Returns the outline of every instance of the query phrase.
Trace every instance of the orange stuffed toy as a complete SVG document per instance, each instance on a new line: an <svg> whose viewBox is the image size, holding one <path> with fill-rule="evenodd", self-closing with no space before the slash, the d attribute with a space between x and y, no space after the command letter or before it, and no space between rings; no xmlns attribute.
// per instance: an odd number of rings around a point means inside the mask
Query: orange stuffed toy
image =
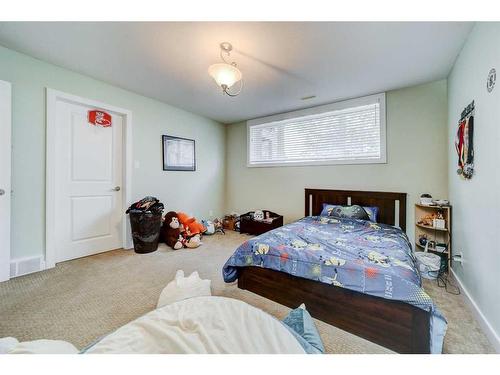
<svg viewBox="0 0 500 375"><path fill-rule="evenodd" d="M178 212L177 215L179 219L179 221L183 226L187 236L190 237L198 235L201 236L207 229L204 225L196 221L196 218L192 217L189 217L186 213L180 212Z"/></svg>

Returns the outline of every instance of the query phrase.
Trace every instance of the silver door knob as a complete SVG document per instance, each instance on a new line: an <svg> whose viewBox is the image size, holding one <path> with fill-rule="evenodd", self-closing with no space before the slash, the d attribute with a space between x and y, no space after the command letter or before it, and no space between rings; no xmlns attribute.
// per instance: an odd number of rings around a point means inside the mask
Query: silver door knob
<svg viewBox="0 0 500 375"><path fill-rule="evenodd" d="M113 191L120 191L121 188L119 186L115 186L117 187L113 188Z"/></svg>
<svg viewBox="0 0 500 375"><path fill-rule="evenodd" d="M0 189L0 196L4 195L5 194L5 190L4 189Z"/></svg>

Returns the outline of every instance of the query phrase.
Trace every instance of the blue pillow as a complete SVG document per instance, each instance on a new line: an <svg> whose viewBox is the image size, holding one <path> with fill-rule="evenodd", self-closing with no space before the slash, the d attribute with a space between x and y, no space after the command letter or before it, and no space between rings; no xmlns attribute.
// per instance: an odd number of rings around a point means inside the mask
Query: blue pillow
<svg viewBox="0 0 500 375"><path fill-rule="evenodd" d="M331 213L336 209L343 207L351 207L353 206L332 205L324 202L322 212L321 211L320 216L336 216ZM375 222L377 222L378 211L378 207L362 206L362 207L366 212L368 216L370 221Z"/></svg>
<svg viewBox="0 0 500 375"><path fill-rule="evenodd" d="M377 222L378 212L378 207L363 206L364 209L367 213L369 217L371 222Z"/></svg>
<svg viewBox="0 0 500 375"><path fill-rule="evenodd" d="M304 349L309 354L322 354L325 350L322 341L312 318L305 308L304 303L300 307L293 310L286 316L282 322L297 339Z"/></svg>

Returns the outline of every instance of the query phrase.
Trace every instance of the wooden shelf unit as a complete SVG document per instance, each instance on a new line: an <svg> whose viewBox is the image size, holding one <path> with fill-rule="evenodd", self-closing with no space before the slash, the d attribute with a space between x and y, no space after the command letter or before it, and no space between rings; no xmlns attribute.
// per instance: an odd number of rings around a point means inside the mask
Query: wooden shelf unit
<svg viewBox="0 0 500 375"><path fill-rule="evenodd" d="M428 251L441 255L443 254L447 256L447 265L449 270L451 266L452 248L452 223L451 221L452 217L451 212L452 208L450 205L446 206L441 206L435 205L429 206L416 203L415 206L415 250L419 250L423 251L425 247L419 243L419 237L422 235L426 235L428 240L437 243L442 243L447 244L447 250L444 252L437 251L432 247L429 246ZM442 213L445 223L445 229L436 228L429 226L418 224L422 217L430 214L437 213L440 209Z"/></svg>

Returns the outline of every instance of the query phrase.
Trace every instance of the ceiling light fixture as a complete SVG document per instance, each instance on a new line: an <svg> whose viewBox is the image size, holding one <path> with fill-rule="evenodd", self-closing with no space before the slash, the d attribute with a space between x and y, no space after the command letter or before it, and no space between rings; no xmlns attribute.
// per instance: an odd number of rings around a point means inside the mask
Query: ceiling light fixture
<svg viewBox="0 0 500 375"><path fill-rule="evenodd" d="M215 81L218 86L221 87L223 94L233 97L238 95L241 93L243 85L242 74L235 62L229 62L225 59L228 59L232 50L232 45L227 42L220 43L220 56L223 62L211 65L208 69L208 73ZM228 90L238 82L240 83L239 90L231 92Z"/></svg>

